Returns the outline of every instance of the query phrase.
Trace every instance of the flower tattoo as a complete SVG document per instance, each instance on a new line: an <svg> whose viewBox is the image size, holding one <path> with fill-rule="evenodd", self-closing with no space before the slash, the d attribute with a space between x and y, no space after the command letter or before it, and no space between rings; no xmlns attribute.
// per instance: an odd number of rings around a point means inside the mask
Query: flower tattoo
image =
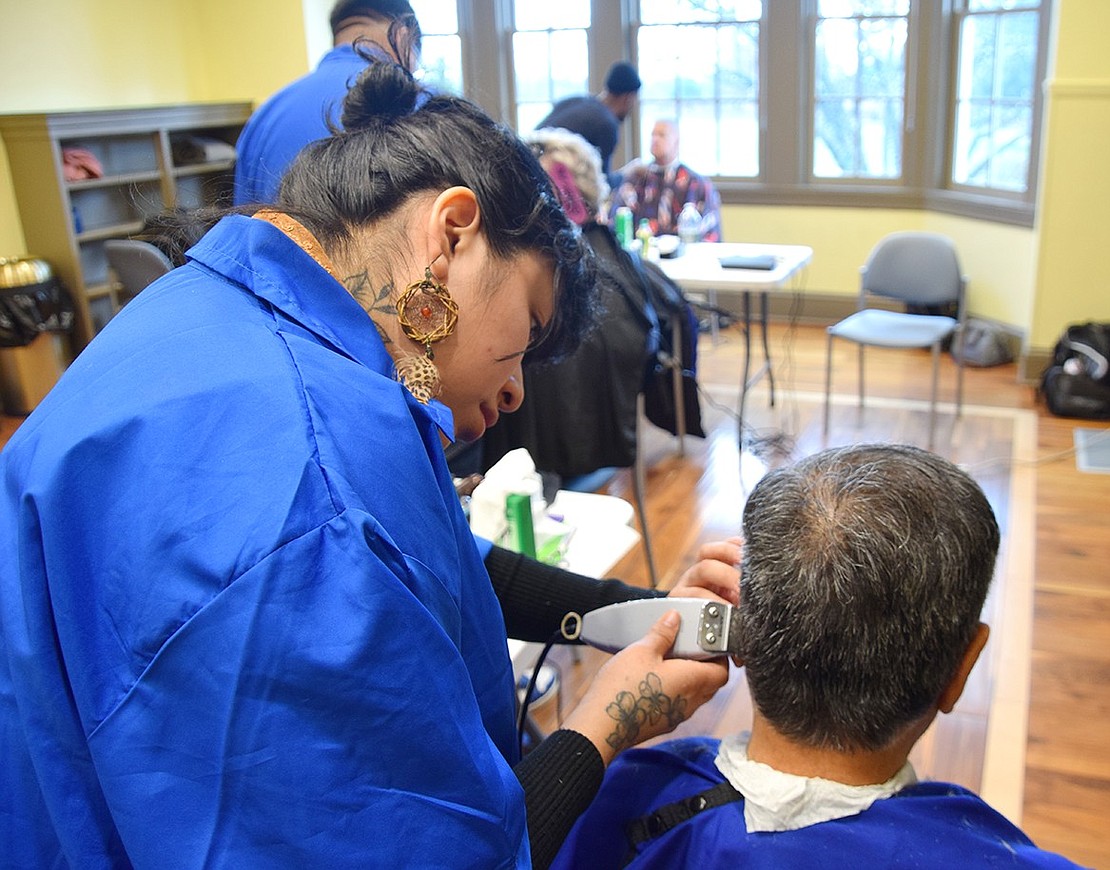
<svg viewBox="0 0 1110 870"><path fill-rule="evenodd" d="M672 729L686 718L687 701L680 696L673 698L663 692L661 679L654 673L650 673L639 683L639 697L628 691L621 691L607 707L606 712L617 723L615 729L606 739L608 744L615 749L635 744L644 724L655 725L662 720Z"/></svg>

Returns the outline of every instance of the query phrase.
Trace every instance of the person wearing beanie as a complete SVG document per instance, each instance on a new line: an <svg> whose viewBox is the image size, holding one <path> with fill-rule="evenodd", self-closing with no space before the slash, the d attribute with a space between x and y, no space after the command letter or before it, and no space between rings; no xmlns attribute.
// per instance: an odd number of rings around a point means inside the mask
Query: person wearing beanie
<svg viewBox="0 0 1110 870"><path fill-rule="evenodd" d="M303 147L330 134L329 124L338 126L339 109L350 86L367 65L367 55L393 60L413 72L419 61L421 35L417 18L407 0L338 0L329 17L334 46L321 60L315 69L281 89L262 104L249 118L238 139L233 198L234 204L267 203L274 200L282 175Z"/></svg>
<svg viewBox="0 0 1110 870"><path fill-rule="evenodd" d="M580 135L597 148L601 158L602 168L612 187L620 181L611 173L610 160L619 138L621 124L630 113L635 105L641 84L640 78L634 66L624 60L613 64L607 74L603 90L597 95L572 96L557 102L550 113L535 128L563 128Z"/></svg>

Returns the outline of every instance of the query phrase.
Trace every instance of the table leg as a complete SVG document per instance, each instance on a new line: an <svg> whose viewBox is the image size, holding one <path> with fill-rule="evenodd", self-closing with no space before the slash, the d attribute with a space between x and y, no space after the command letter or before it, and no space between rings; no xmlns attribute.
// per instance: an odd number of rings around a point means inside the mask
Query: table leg
<svg viewBox="0 0 1110 870"><path fill-rule="evenodd" d="M775 386L773 368L769 351L768 340L768 292L760 292L761 308L760 314L761 326L761 335L764 358L764 364L766 368L770 390L770 406L774 408L775 400Z"/></svg>
<svg viewBox="0 0 1110 870"><path fill-rule="evenodd" d="M741 452L743 448L744 438L743 426L746 395L748 390L750 370L751 332L751 291L743 291L742 296L742 305L744 340L744 361L741 379L738 406L738 444Z"/></svg>
<svg viewBox="0 0 1110 870"><path fill-rule="evenodd" d="M712 341L712 345L715 349L719 344L720 318L718 314L718 302L716 289L710 289L707 293L707 298L710 308L710 324Z"/></svg>
<svg viewBox="0 0 1110 870"><path fill-rule="evenodd" d="M673 399L675 410L677 453L678 457L684 457L684 437L686 433L685 405L684 396L684 367L682 359L682 324L680 316L676 315L672 319L672 351L671 366ZM696 333L692 340L697 341Z"/></svg>

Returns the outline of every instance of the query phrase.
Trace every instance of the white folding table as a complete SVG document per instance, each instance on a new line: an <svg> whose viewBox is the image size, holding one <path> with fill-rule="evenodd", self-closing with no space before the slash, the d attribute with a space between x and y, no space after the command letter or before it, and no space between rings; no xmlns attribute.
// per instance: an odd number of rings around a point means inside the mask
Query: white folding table
<svg viewBox="0 0 1110 870"><path fill-rule="evenodd" d="M736 294L741 297L744 332L744 360L738 407L739 437L743 441L743 417L747 391L766 373L770 388L770 403L774 406L774 378L767 338L768 298L771 293L791 292L795 276L811 262L813 251L809 246L738 243L703 243L687 244L678 256L662 259L657 263L666 275L688 293L704 293L711 308L716 308L719 294ZM751 370L751 330L752 324L751 301L753 294L759 297L759 320L764 360L754 374ZM775 261L772 269L735 268L722 266L721 260L730 257L771 257ZM681 393L676 393L676 407L681 399Z"/></svg>

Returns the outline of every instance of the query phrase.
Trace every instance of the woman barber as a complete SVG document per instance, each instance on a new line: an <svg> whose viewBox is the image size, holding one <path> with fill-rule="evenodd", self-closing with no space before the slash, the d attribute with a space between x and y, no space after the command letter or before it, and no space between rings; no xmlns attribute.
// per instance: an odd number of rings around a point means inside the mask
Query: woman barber
<svg viewBox="0 0 1110 870"><path fill-rule="evenodd" d="M522 401L522 357L552 355L572 346L587 324L592 281L589 257L526 146L467 102L440 95L417 107L418 85L398 66L374 63L351 90L339 134L310 146L286 173L275 208L224 217L190 252L190 262L151 286L106 326L7 445L0 462L0 743L10 747L0 780L11 799L4 844L16 866L412 866L521 867L545 863L596 788L604 765L625 747L671 729L725 682L725 664L664 659L677 627L667 618L607 663L561 729L521 761L514 748L512 677L501 610L456 498L442 450L445 437L474 438Z"/></svg>

